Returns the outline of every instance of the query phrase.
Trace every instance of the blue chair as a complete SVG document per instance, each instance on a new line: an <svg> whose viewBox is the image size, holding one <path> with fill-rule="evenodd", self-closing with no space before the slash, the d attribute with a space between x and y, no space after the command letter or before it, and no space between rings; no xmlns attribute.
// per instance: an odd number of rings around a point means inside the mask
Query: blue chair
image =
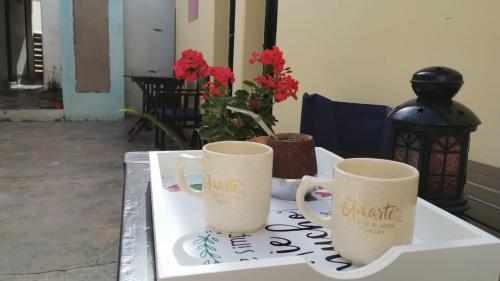
<svg viewBox="0 0 500 281"><path fill-rule="evenodd" d="M300 132L313 136L316 146L322 147L344 158L361 157L382 158L391 159L392 134L392 130L390 121L387 115L391 110L391 108L383 105L376 105L340 102L332 101L318 94L305 94L303 98Z"/></svg>

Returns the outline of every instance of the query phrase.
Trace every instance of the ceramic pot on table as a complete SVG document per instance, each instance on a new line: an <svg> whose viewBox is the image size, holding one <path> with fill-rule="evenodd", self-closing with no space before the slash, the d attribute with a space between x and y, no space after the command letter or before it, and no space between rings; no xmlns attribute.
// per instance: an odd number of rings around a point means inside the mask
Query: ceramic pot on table
<svg viewBox="0 0 500 281"><path fill-rule="evenodd" d="M274 152L273 163L272 196L279 199L288 200L295 200L296 192L303 176L307 175L312 176L317 174L317 166L314 141L311 135L297 133L282 133L276 135L278 139L267 138L266 144L273 148Z"/></svg>

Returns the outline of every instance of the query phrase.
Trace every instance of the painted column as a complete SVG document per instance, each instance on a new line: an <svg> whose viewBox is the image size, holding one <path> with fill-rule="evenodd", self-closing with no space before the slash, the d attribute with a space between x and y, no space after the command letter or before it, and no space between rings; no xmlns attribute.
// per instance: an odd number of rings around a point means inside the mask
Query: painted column
<svg viewBox="0 0 500 281"><path fill-rule="evenodd" d="M65 118L69 120L123 120L124 114L119 111L124 105L124 62L123 29L123 0L109 0L108 14L109 22L109 52L111 89L109 93L94 93L88 92L82 93L76 92L75 57L73 23L73 1L69 0L64 0L59 2L60 6L59 19L62 72L62 79L64 110Z"/></svg>
<svg viewBox="0 0 500 281"><path fill-rule="evenodd" d="M237 89L243 87L243 80L252 80L254 77L262 72L262 67L257 64L249 64L248 60L251 56L253 52L259 52L263 50L264 36L265 10L266 4L265 0L236 0L235 19L234 55L233 61L234 65L233 71L236 79L235 84L232 86Z"/></svg>
<svg viewBox="0 0 500 281"><path fill-rule="evenodd" d="M54 79L60 83L61 83L61 62L59 22L59 0L42 0L41 3L41 11L43 39L43 49L44 71L44 84L46 87L49 80Z"/></svg>

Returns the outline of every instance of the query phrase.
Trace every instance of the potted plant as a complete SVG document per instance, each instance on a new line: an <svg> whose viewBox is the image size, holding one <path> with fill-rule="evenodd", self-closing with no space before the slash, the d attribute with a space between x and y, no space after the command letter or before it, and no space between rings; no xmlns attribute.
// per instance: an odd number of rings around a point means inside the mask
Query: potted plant
<svg viewBox="0 0 500 281"><path fill-rule="evenodd" d="M183 79L189 82L199 82L204 101L201 106L203 113L202 125L199 130L200 135L203 140L210 142L222 140L246 140L266 133L259 127L252 118L226 109L229 106L251 111L261 116L264 122L270 127L274 126L277 121L273 115L272 108L274 103L282 102L291 97L297 100L298 82L291 76L292 70L286 66L282 51L276 45L271 49L253 53L249 61L250 64L258 63L262 65L266 71L262 74L258 75L251 81L244 81L245 88L236 90L231 94L229 89L234 80L234 75L229 67L215 66L208 66L201 52L194 50L183 50L181 57L176 62L173 69L177 79Z"/></svg>
<svg viewBox="0 0 500 281"><path fill-rule="evenodd" d="M252 81L243 82L249 89L239 89L231 96L229 87L234 81L234 75L229 67L225 68L220 66L210 67L205 61L201 52L194 50L184 50L181 57L176 62L173 68L176 78L191 83L196 82L203 93L203 103L201 107L204 112L202 123L199 133L205 143L222 140L247 140L251 139L266 143L266 137L260 137L266 134L250 117L232 112L226 109L228 105L243 109L250 110L260 115L268 126L273 126L277 120L272 114L272 105L277 102L281 102L290 97L297 99L298 82L290 76L291 68L284 68L285 61L282 53L276 45L272 50L265 50L261 53L254 52L249 62L251 64L259 62L268 70L266 74L259 75ZM184 146L177 133L169 129L167 125L153 115L142 113L135 108L125 107L120 110L126 113L142 116L152 122L165 132L177 147L183 148Z"/></svg>
<svg viewBox="0 0 500 281"><path fill-rule="evenodd" d="M56 109L63 109L63 102L62 93L60 90L59 92L55 92L55 94L53 96L53 108Z"/></svg>
<svg viewBox="0 0 500 281"><path fill-rule="evenodd" d="M60 82L56 79L55 74L56 67L54 65L53 68L50 79L48 81L46 90L39 95L39 104L40 108L47 108L62 109L63 107L62 95L62 91Z"/></svg>
<svg viewBox="0 0 500 281"><path fill-rule="evenodd" d="M204 102L201 106L203 113L202 124L199 130L201 138L209 142L224 140L252 140L265 143L274 148L273 178L273 196L281 199L295 200L295 193L301 178L305 175L316 175L317 169L313 140L311 136L295 133L277 134L274 138L260 137L267 134L250 116L226 109L229 107L252 112L260 116L269 129L278 121L274 116L272 110L274 104L285 101L290 97L297 99L298 83L291 75L292 71L289 67L285 67L285 62L282 52L277 46L259 53L255 51L249 60L249 64L260 63L263 67L264 73L256 76L252 81L243 81L245 88L236 90L232 95L230 91L230 86L234 81L234 75L229 67L213 66L208 66L203 57L202 53L194 50L185 50L174 66L174 72L177 79L183 79L189 82L197 82L203 94Z"/></svg>

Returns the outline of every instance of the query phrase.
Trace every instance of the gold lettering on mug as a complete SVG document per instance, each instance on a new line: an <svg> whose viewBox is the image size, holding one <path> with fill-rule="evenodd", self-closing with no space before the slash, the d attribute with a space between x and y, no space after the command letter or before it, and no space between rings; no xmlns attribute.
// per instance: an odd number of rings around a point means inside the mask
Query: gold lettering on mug
<svg viewBox="0 0 500 281"><path fill-rule="evenodd" d="M215 190L225 192L238 192L238 189L239 181L234 179L230 179L225 181L216 181L218 180L212 178L210 174L206 174L204 178L204 188L205 188L207 192L212 192Z"/></svg>
<svg viewBox="0 0 500 281"><path fill-rule="evenodd" d="M220 181L215 179L209 174L204 174L204 180L203 187L204 191L211 194L218 202L223 203L230 203L233 201L241 199L245 195L244 186L239 180L233 179L229 179L224 181Z"/></svg>
<svg viewBox="0 0 500 281"><path fill-rule="evenodd" d="M348 196L341 202L341 209L342 215L346 217L350 221L354 222L363 227L363 228L367 233L378 234L383 234L388 230L396 227L396 223L401 221L401 209L394 204L388 203L378 206L369 206L365 204L361 204L356 200L354 200Z"/></svg>

